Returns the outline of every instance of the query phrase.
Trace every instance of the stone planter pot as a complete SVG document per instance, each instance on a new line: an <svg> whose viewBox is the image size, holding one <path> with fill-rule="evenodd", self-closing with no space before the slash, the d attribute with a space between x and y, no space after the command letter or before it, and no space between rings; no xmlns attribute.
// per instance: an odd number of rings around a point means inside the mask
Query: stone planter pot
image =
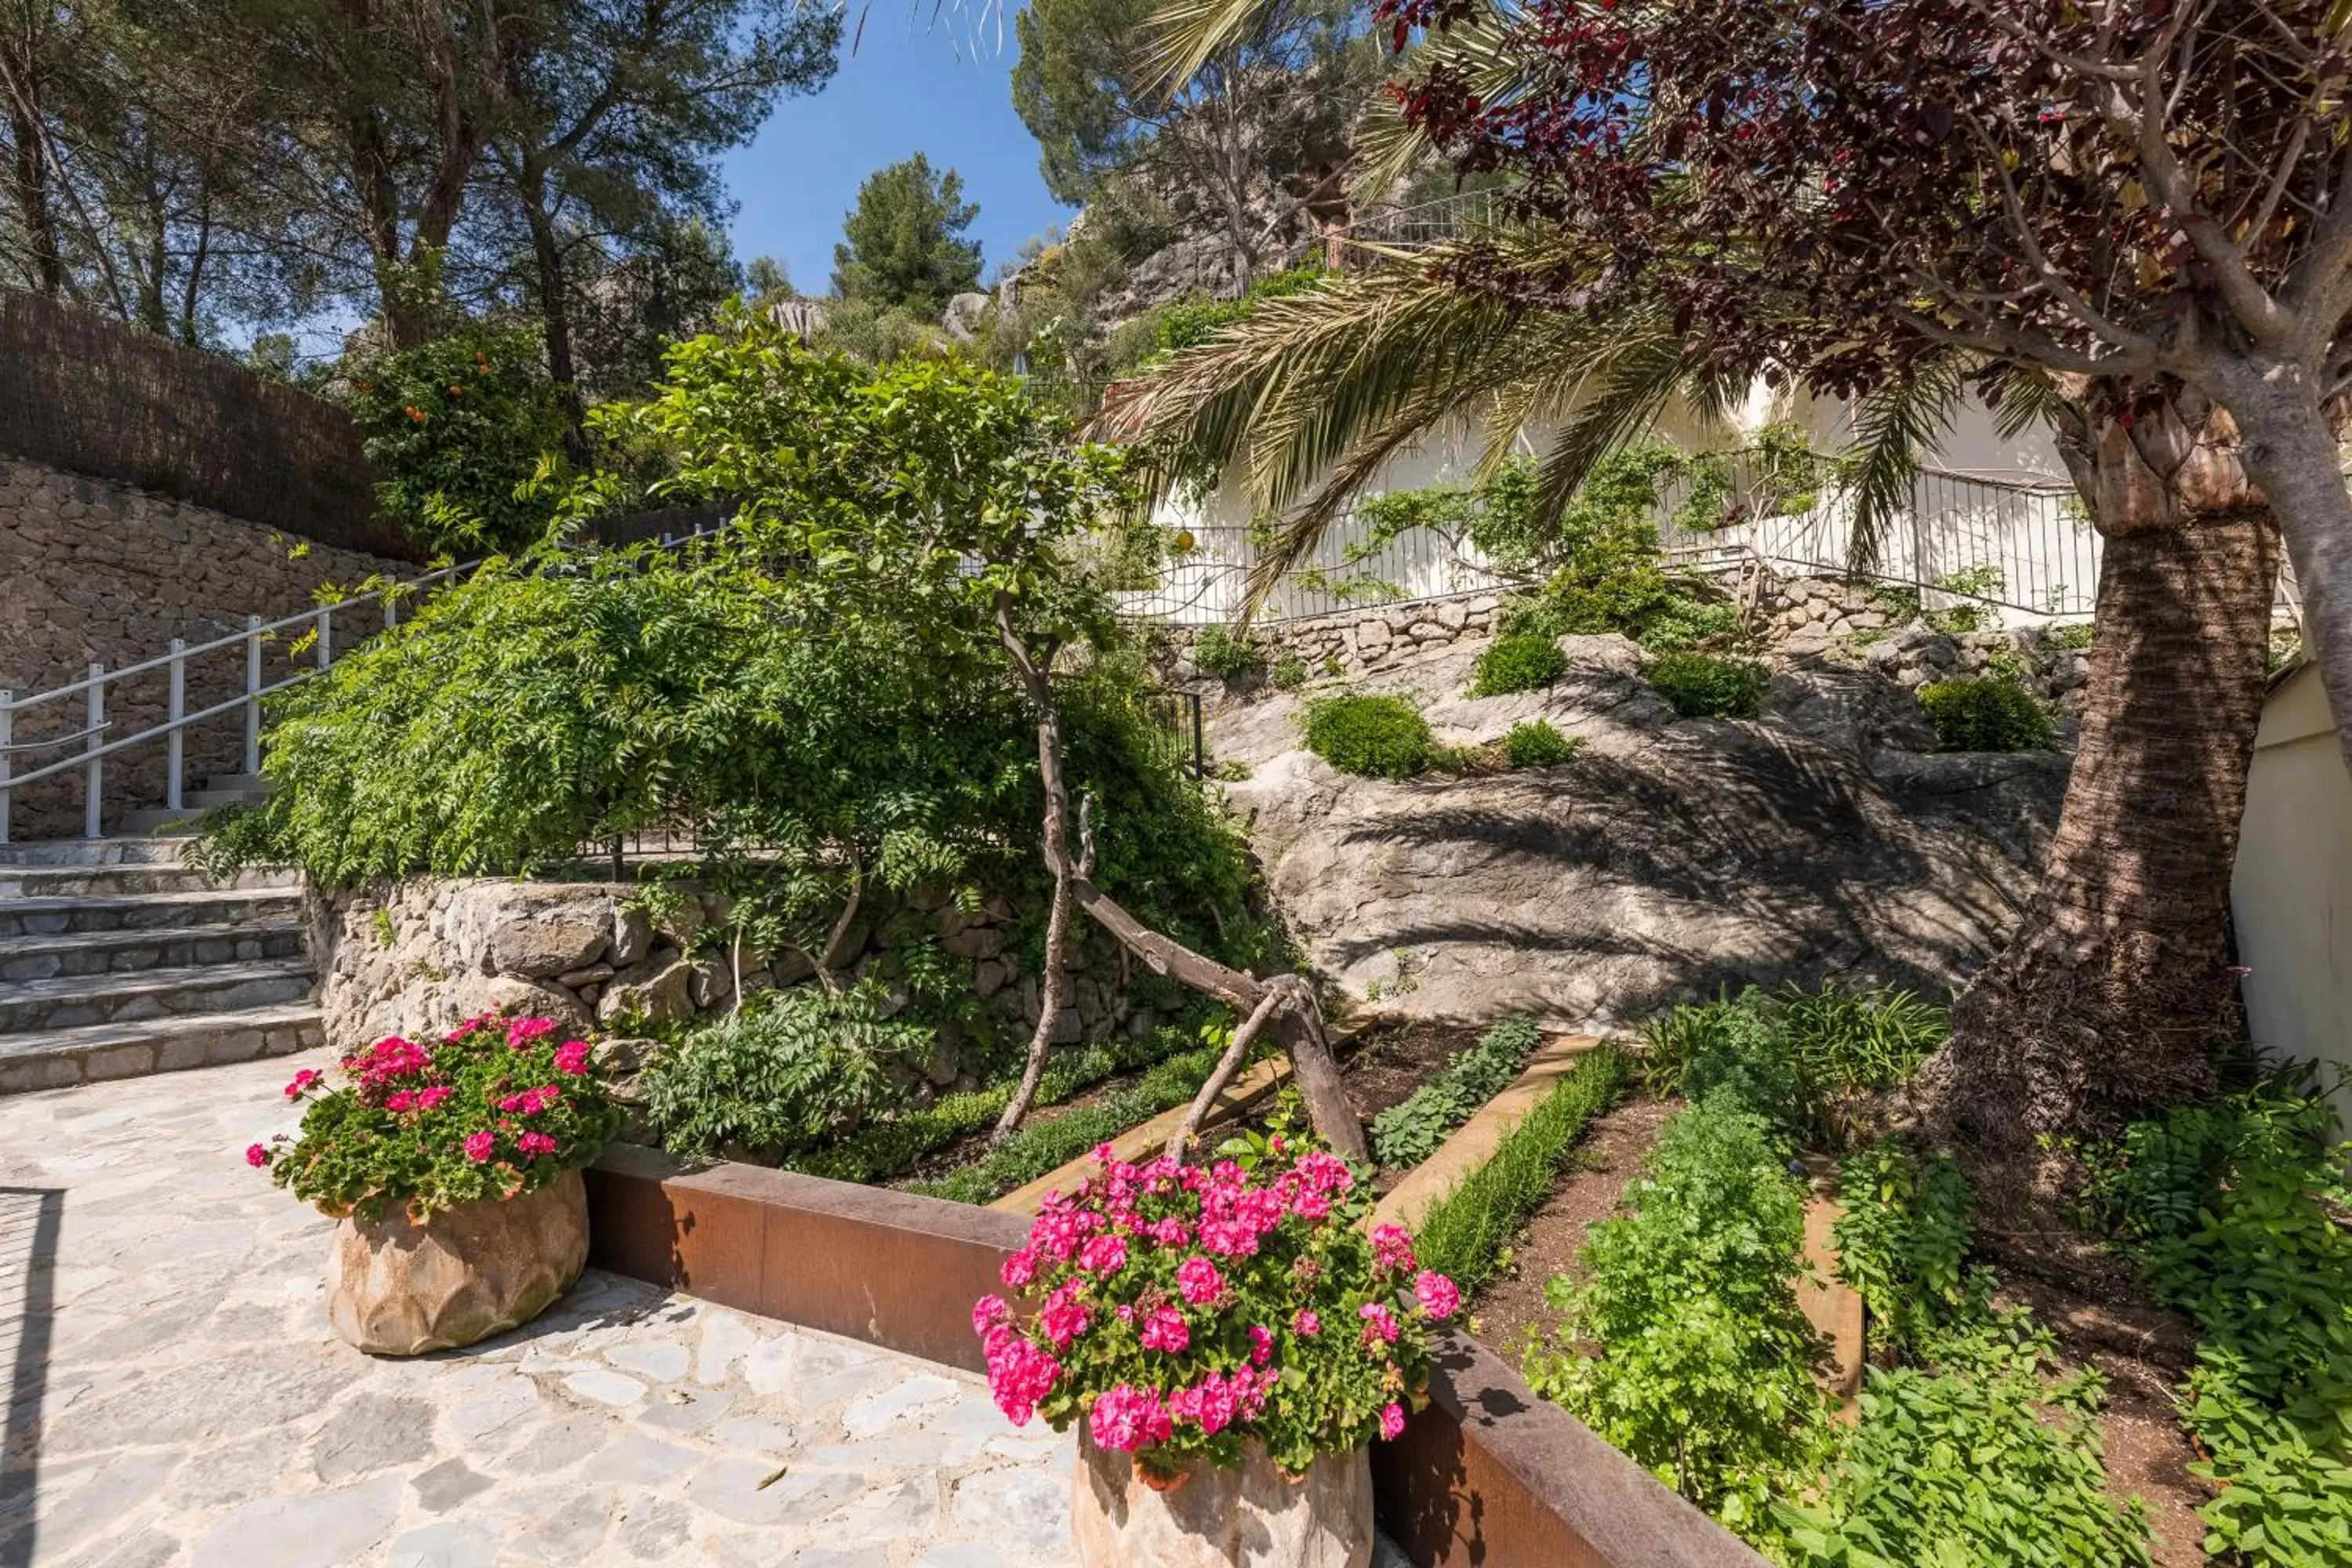
<svg viewBox="0 0 2352 1568"><path fill-rule="evenodd" d="M509 1201L487 1200L458 1205L417 1226L395 1211L373 1223L346 1216L338 1226L326 1279L329 1319L338 1337L369 1353L402 1356L464 1346L531 1320L560 1298L581 1275L587 1251L587 1215L583 1180L574 1170L538 1191Z"/></svg>
<svg viewBox="0 0 2352 1568"><path fill-rule="evenodd" d="M1299 1479L1283 1476L1256 1442L1244 1445L1243 1464L1233 1471L1198 1464L1170 1487L1154 1487L1138 1476L1130 1455L1097 1446L1081 1423L1071 1510L1075 1542L1083 1568L1369 1568L1374 1542L1372 1486L1368 1449L1321 1458Z"/></svg>

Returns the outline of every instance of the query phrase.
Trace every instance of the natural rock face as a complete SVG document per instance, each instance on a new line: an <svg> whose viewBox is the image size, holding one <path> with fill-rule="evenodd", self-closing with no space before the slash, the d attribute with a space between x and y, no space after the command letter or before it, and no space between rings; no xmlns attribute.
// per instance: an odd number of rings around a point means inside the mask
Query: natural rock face
<svg viewBox="0 0 2352 1568"><path fill-rule="evenodd" d="M1780 672L1760 721L1684 721L1638 673L1646 657L1625 638L1562 638L1572 667L1550 689L1475 700L1462 697L1481 645L1465 640L1355 689L1414 694L1440 742L1479 745L1536 717L1586 742L1578 758L1554 769L1389 783L1342 775L1298 746L1301 693L1224 705L1208 721L1213 754L1252 770L1227 795L1247 819L1275 900L1316 966L1382 1013L1475 1021L1524 1009L1554 1025L1607 1027L1726 986L1835 978L1941 992L1997 947L2033 886L2063 792L2069 760L2061 753L1937 754L1909 693L1865 669L1811 663Z"/></svg>
<svg viewBox="0 0 2352 1568"><path fill-rule="evenodd" d="M248 614L272 621L310 609L321 584L354 584L378 574L412 576L416 569L394 561L295 539L273 530L153 492L0 456L0 682L20 699L84 678L92 660L116 669L164 654L175 636L196 646L240 630ZM69 772L14 792L11 832L26 839L80 833L83 823L79 775ZM107 827L113 829L122 810L164 803L164 749L160 743L119 753L106 760ZM164 719L169 672L162 668L107 687L112 736L130 735ZM198 711L244 691L245 654L235 647L185 662L185 710ZM242 765L242 725L233 717L192 728L185 739L187 777L238 773ZM16 744L79 731L88 723L83 700L78 696L29 710L16 720ZM311 655L280 633L265 647L264 680L274 684L310 663ZM375 628L356 611L335 619L336 646ZM63 753L37 752L15 760L19 773Z"/></svg>
<svg viewBox="0 0 2352 1568"><path fill-rule="evenodd" d="M587 1254L587 1213L583 1178L575 1170L532 1194L507 1201L485 1200L457 1206L417 1226L395 1211L374 1222L347 1217L338 1225L327 1279L327 1310L336 1335L368 1353L403 1356L464 1346L530 1321L562 1296L583 1272Z"/></svg>
<svg viewBox="0 0 2352 1568"><path fill-rule="evenodd" d="M1171 1489L1155 1489L1137 1479L1130 1455L1099 1447L1082 1427L1072 1488L1072 1530L1079 1561L1088 1568L1149 1564L1155 1568L1368 1568L1374 1542L1370 1467L1367 1450L1323 1457L1296 1481L1279 1473L1258 1443L1245 1443L1241 1467L1229 1470L1199 1464Z"/></svg>

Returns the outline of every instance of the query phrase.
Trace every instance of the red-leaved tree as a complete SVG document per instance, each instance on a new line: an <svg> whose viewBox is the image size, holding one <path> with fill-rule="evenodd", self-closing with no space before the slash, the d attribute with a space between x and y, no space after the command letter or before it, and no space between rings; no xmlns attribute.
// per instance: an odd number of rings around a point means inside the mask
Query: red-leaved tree
<svg viewBox="0 0 2352 1568"><path fill-rule="evenodd" d="M1612 257L1607 286L1666 296L1707 359L1844 395L1883 384L1954 348L2094 387L2116 431L2216 427L2273 508L2304 599L2305 624L2352 758L2352 500L2338 469L2339 405L2352 378L2352 142L2344 95L2352 72L2347 0L1530 0L1512 12L1480 71L1444 62L1402 86L1408 115L1467 168L1512 170L1528 212L1589 236ZM1479 0L1382 0L1396 34L1472 19ZM2141 454L2168 474L2162 441Z"/></svg>

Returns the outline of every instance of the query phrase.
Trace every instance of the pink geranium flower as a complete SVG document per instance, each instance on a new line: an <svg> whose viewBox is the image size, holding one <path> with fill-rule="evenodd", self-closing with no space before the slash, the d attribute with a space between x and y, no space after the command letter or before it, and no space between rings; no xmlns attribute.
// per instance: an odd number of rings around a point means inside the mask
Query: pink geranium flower
<svg viewBox="0 0 2352 1568"><path fill-rule="evenodd" d="M1193 1256L1179 1265L1176 1273L1179 1292L1187 1304L1205 1307L1215 1301L1223 1289L1223 1279L1214 1263L1205 1257Z"/></svg>
<svg viewBox="0 0 2352 1568"><path fill-rule="evenodd" d="M1359 1317L1366 1322L1362 1333L1363 1342L1369 1347L1376 1342L1395 1343L1399 1336L1400 1325L1392 1310L1383 1303L1372 1302L1359 1308Z"/></svg>
<svg viewBox="0 0 2352 1568"><path fill-rule="evenodd" d="M1025 1289L1034 1278L1038 1260L1035 1251L1024 1247L1008 1256L1000 1268L1000 1279L1008 1289Z"/></svg>
<svg viewBox="0 0 2352 1568"><path fill-rule="evenodd" d="M1190 1344L1189 1328L1181 1311L1171 1306L1154 1309L1147 1317L1139 1338L1144 1347L1173 1354L1183 1352Z"/></svg>
<svg viewBox="0 0 2352 1568"><path fill-rule="evenodd" d="M298 1071L291 1081L285 1087L284 1093L288 1099L296 1099L322 1079L323 1074L317 1070L305 1068Z"/></svg>
<svg viewBox="0 0 2352 1568"><path fill-rule="evenodd" d="M1461 1307L1460 1289L1447 1277L1434 1271L1423 1270L1415 1278L1414 1291L1420 1307L1433 1320L1441 1321L1452 1317Z"/></svg>
<svg viewBox="0 0 2352 1568"><path fill-rule="evenodd" d="M417 1090L415 1097L415 1107L420 1110L431 1110L446 1101L454 1093L454 1089L446 1086L436 1085Z"/></svg>
<svg viewBox="0 0 2352 1568"><path fill-rule="evenodd" d="M1116 1235L1100 1235L1089 1238L1080 1250L1079 1258L1080 1267L1091 1272L1102 1275L1115 1274L1125 1266L1128 1255L1126 1241Z"/></svg>
<svg viewBox="0 0 2352 1568"><path fill-rule="evenodd" d="M495 1147L495 1137L491 1131L485 1130L471 1133L463 1140L462 1146L466 1157L472 1163L482 1163L488 1160Z"/></svg>
<svg viewBox="0 0 2352 1568"><path fill-rule="evenodd" d="M1130 1452L1166 1440L1172 1428L1171 1417L1157 1392L1118 1384L1098 1397L1090 1417L1090 1428L1095 1440L1104 1447Z"/></svg>
<svg viewBox="0 0 2352 1568"><path fill-rule="evenodd" d="M555 1152L558 1146L554 1139L544 1133L533 1131L523 1133L518 1141L517 1146L520 1152L529 1159Z"/></svg>
<svg viewBox="0 0 2352 1568"><path fill-rule="evenodd" d="M1385 1271L1394 1273L1411 1272L1417 1268L1412 1237L1408 1232L1391 1223L1372 1227L1370 1237L1377 1263Z"/></svg>
<svg viewBox="0 0 2352 1568"><path fill-rule="evenodd" d="M259 1143L256 1143L249 1146L246 1152L246 1157L249 1165L257 1168L265 1166L268 1163L268 1154L265 1146Z"/></svg>
<svg viewBox="0 0 2352 1568"><path fill-rule="evenodd" d="M1263 1367L1270 1362L1274 1353L1275 1342L1273 1333L1264 1326L1253 1325L1247 1330L1252 1347L1250 1359L1254 1366Z"/></svg>
<svg viewBox="0 0 2352 1568"><path fill-rule="evenodd" d="M509 1027L508 1041L510 1047L519 1047L556 1031L556 1026L551 1020L537 1017L527 1017L515 1020Z"/></svg>
<svg viewBox="0 0 2352 1568"><path fill-rule="evenodd" d="M1291 1322L1291 1330L1295 1334L1304 1337L1311 1337L1318 1333L1320 1328L1320 1314L1310 1309L1301 1309L1294 1314Z"/></svg>
<svg viewBox="0 0 2352 1568"><path fill-rule="evenodd" d="M1395 1403L1390 1403L1381 1411L1380 1416L1380 1434L1382 1439L1391 1441L1402 1434L1405 1425L1405 1415L1402 1406Z"/></svg>
<svg viewBox="0 0 2352 1568"><path fill-rule="evenodd" d="M559 1046L554 1055L553 1063L558 1071L570 1076L577 1076L586 1072L591 1055L591 1048L585 1041L572 1040Z"/></svg>

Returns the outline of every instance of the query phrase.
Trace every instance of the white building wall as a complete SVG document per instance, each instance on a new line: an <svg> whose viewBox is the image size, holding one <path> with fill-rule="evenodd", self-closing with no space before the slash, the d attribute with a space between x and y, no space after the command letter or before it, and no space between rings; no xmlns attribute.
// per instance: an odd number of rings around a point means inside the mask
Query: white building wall
<svg viewBox="0 0 2352 1568"><path fill-rule="evenodd" d="M2256 742L2231 896L2241 959L2249 970L2241 984L2253 1040L2273 1050L2352 1068L2352 784L2317 668L2307 665L2277 686L2266 705ZM2352 1089L2336 1095L2339 1117L2352 1129Z"/></svg>

